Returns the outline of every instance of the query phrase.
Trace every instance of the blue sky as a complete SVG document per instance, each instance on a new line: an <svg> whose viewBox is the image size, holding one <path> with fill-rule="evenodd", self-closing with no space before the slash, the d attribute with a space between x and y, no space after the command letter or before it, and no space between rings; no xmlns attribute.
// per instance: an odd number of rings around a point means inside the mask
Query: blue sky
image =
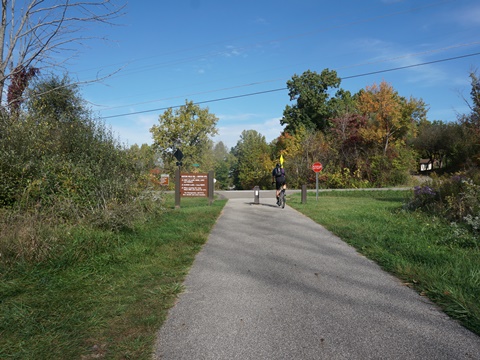
<svg viewBox="0 0 480 360"><path fill-rule="evenodd" d="M337 0L333 1L313 0L286 1L282 0L201 0L149 1L131 0L127 6L125 15L117 21L121 25L95 28L97 35L108 37L108 41L90 42L81 55L69 63L68 70L73 80L84 81L107 75L101 82L81 86L81 93L98 116L103 117L122 141L129 144L152 143L150 128L157 123L163 109L184 104L186 99L200 103L218 117L219 135L213 138L214 142L223 141L229 148L236 145L243 130L257 129L269 142L281 134L280 117L289 100L285 81L308 70L320 72L326 68L336 70L342 80L341 87L354 93L367 86L386 80L401 96L422 98L429 106L428 118L432 120L455 121L457 113L469 112L464 99L469 100L469 72L480 67L480 52L480 2L476 0ZM362 76L364 74L409 66L405 69ZM236 97L260 92L267 93L250 96ZM218 99L237 97L229 100Z"/></svg>

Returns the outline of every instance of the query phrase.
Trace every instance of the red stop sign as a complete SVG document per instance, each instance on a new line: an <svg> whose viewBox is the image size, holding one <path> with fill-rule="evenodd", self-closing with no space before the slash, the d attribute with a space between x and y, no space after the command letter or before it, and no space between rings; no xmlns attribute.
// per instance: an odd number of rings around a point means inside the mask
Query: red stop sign
<svg viewBox="0 0 480 360"><path fill-rule="evenodd" d="M321 171L323 168L322 164L319 162L315 162L312 166L312 170L317 173Z"/></svg>

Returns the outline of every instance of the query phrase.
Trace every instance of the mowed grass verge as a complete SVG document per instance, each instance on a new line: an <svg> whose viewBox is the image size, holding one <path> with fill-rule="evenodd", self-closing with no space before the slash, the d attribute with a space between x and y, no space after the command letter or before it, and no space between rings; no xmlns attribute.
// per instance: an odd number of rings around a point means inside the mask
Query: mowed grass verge
<svg viewBox="0 0 480 360"><path fill-rule="evenodd" d="M173 210L173 200L169 199L164 212L129 233L117 234L88 229L77 229L68 235L72 242L62 255L43 263L34 265L23 263L0 267L0 359L151 359L156 333L161 326L169 309L182 289L182 283L192 264L195 256L204 244L224 205L225 200L217 200L210 207L204 198L184 198L180 209Z"/></svg>
<svg viewBox="0 0 480 360"><path fill-rule="evenodd" d="M317 202L315 193L309 193L306 204L302 204L300 194L290 195L287 203L326 228L354 247L361 253L376 262L387 271L393 274L439 305L445 312L471 330L480 336L480 250L478 246L464 248L457 244L458 235L454 227L444 221L419 212L410 212L403 209L408 191L332 191L334 192L320 192Z"/></svg>

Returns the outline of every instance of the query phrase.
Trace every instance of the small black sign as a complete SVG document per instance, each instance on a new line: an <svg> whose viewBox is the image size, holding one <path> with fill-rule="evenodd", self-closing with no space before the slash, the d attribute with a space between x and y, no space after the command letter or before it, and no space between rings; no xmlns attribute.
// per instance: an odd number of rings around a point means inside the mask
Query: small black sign
<svg viewBox="0 0 480 360"><path fill-rule="evenodd" d="M177 160L178 161L180 162L183 158L184 155L183 154L181 150L180 149L176 149L175 153L174 151L174 156Z"/></svg>

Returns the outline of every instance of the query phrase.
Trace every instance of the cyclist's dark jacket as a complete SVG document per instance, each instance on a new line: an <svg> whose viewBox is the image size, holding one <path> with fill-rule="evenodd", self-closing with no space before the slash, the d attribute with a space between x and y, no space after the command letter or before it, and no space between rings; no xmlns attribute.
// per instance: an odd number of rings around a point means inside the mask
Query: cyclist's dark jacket
<svg viewBox="0 0 480 360"><path fill-rule="evenodd" d="M282 168L280 168L280 174L277 174L277 168L274 168L272 172L272 176L276 179L275 180L277 187L278 190L279 186L279 185L283 185L285 182L285 170Z"/></svg>

